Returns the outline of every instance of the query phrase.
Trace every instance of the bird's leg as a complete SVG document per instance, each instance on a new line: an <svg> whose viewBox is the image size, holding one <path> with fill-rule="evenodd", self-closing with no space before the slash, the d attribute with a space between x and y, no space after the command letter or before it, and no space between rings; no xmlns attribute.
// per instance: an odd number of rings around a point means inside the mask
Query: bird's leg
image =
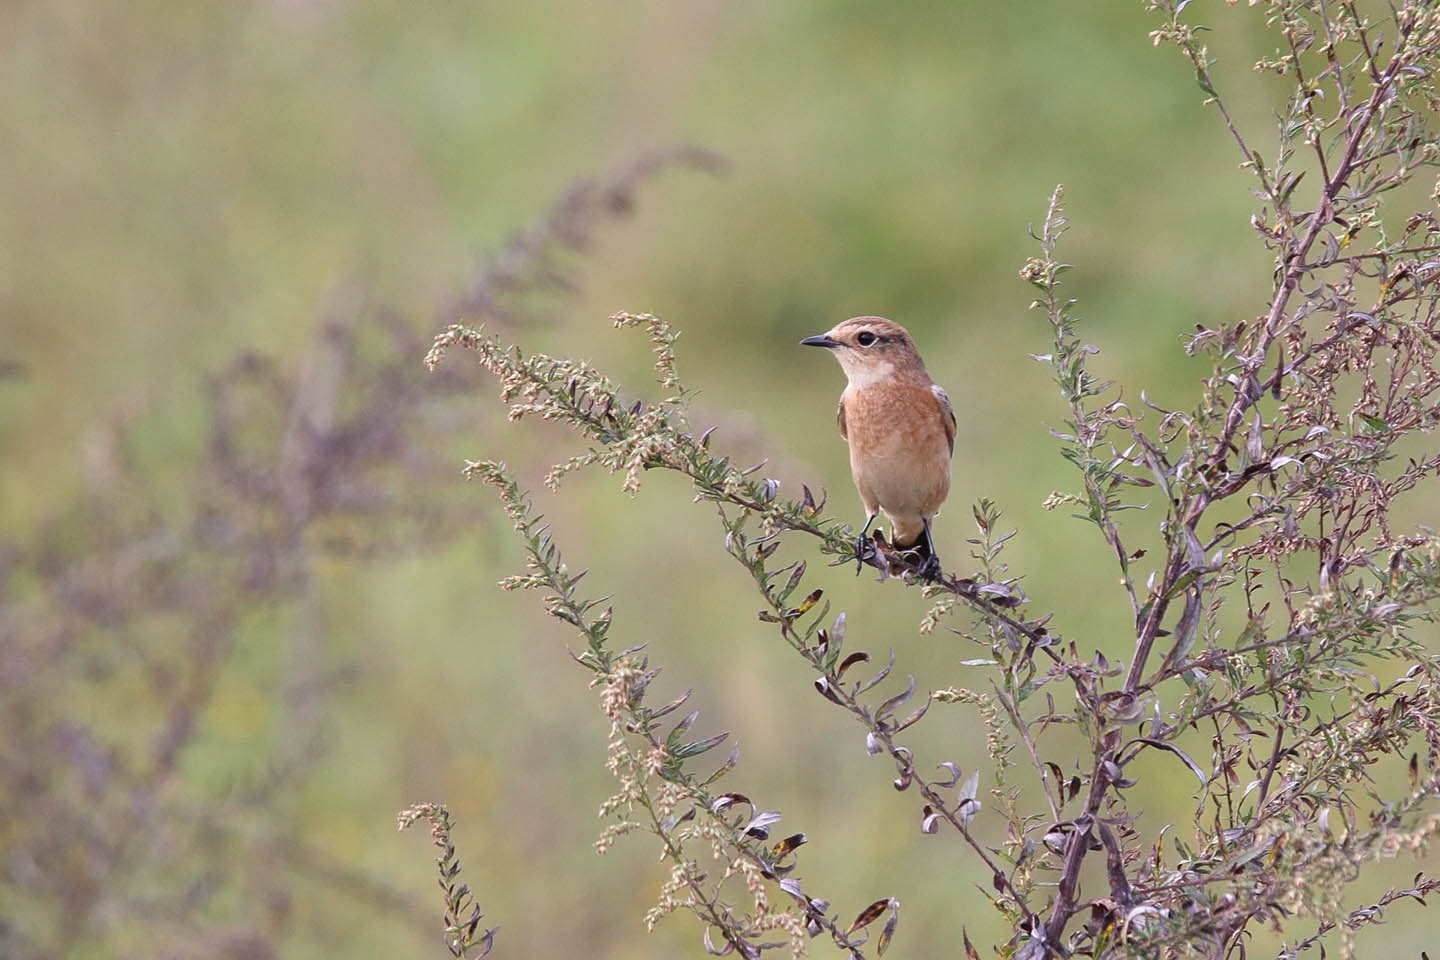
<svg viewBox="0 0 1440 960"><path fill-rule="evenodd" d="M935 550L931 534L929 518L924 518L924 540L926 548L926 555L917 572L920 578L925 581L935 581L939 579L942 572L940 562Z"/></svg>
<svg viewBox="0 0 1440 960"><path fill-rule="evenodd" d="M857 576L860 574L863 564L866 542L866 535L869 527L874 521L877 513L871 512L867 514L866 521L857 538L855 556L857 563Z"/></svg>

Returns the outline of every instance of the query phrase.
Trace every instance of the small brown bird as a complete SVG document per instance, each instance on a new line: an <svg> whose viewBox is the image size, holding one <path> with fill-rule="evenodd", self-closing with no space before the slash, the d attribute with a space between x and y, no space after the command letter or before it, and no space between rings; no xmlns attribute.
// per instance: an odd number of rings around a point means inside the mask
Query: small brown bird
<svg viewBox="0 0 1440 960"><path fill-rule="evenodd" d="M939 575L940 565L930 537L930 525L948 494L956 421L947 393L931 380L908 332L898 324L880 317L855 317L842 322L826 333L801 340L802 344L831 349L849 380L841 396L837 416L840 434L848 442L853 480L868 514L856 545L857 573L864 556L866 533L881 510L891 524L891 543L899 549L912 550L923 560L919 573L928 579Z"/></svg>

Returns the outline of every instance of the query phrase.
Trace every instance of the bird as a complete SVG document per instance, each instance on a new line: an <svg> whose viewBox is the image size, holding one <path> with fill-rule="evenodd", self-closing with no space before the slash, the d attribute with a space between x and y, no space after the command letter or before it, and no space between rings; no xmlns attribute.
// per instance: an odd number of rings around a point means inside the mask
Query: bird
<svg viewBox="0 0 1440 960"><path fill-rule="evenodd" d="M863 316L846 319L825 333L800 340L800 344L828 349L836 358L849 381L840 398L837 417L840 434L848 444L852 478L867 514L856 543L857 574L864 560L866 534L881 511L890 522L892 546L914 552L921 562L918 572L926 581L938 578L941 567L931 536L931 524L948 494L957 421L948 393L931 379L907 329L882 317Z"/></svg>

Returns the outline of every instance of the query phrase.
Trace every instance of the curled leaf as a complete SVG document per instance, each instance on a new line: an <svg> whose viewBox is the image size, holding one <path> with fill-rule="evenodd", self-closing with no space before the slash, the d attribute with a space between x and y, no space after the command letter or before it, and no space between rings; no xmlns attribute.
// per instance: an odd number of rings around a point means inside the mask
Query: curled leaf
<svg viewBox="0 0 1440 960"><path fill-rule="evenodd" d="M916 687L916 678L912 674L908 679L908 687L903 691L885 700L876 708L875 715L877 719L882 718L888 714L895 708L903 704L914 694Z"/></svg>
<svg viewBox="0 0 1440 960"><path fill-rule="evenodd" d="M742 831L745 835L760 839L767 839L769 834L769 827L780 820L783 816L777 811L767 811L755 815Z"/></svg>
<svg viewBox="0 0 1440 960"><path fill-rule="evenodd" d="M785 838L774 846L770 852L772 861L778 862L796 850L800 846L807 842L808 838L804 833L795 833Z"/></svg>
<svg viewBox="0 0 1440 960"><path fill-rule="evenodd" d="M835 677L837 681L843 678L846 671L852 666L857 663L866 662L870 661L871 657L867 652L862 651L858 651L847 656L836 671Z"/></svg>
<svg viewBox="0 0 1440 960"><path fill-rule="evenodd" d="M732 792L715 797L710 804L712 814L720 815L725 809L734 804L741 803L749 805L752 817L755 812L755 806L748 796L738 793Z"/></svg>
<svg viewBox="0 0 1440 960"><path fill-rule="evenodd" d="M830 684L828 678L822 676L815 678L814 685L818 693L837 705L844 705L844 701L835 693Z"/></svg>
<svg viewBox="0 0 1440 960"><path fill-rule="evenodd" d="M703 939L703 944L707 954L715 956L725 956L734 951L734 944L727 940L724 945L723 949L716 949L713 944L710 934L710 927L707 925L704 932Z"/></svg>
<svg viewBox="0 0 1440 960"><path fill-rule="evenodd" d="M982 805L980 801L972 798L966 798L961 800L957 808L957 814L960 820L962 826L967 828L975 815L980 810Z"/></svg>

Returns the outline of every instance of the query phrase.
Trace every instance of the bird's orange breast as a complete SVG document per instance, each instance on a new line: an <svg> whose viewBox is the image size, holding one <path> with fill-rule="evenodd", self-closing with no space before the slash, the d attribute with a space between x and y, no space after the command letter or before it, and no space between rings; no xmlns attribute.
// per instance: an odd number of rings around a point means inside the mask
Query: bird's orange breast
<svg viewBox="0 0 1440 960"><path fill-rule="evenodd" d="M853 478L868 508L878 507L892 517L933 517L949 491L950 455L945 415L928 382L917 384L891 381L856 389L852 387L842 395Z"/></svg>

